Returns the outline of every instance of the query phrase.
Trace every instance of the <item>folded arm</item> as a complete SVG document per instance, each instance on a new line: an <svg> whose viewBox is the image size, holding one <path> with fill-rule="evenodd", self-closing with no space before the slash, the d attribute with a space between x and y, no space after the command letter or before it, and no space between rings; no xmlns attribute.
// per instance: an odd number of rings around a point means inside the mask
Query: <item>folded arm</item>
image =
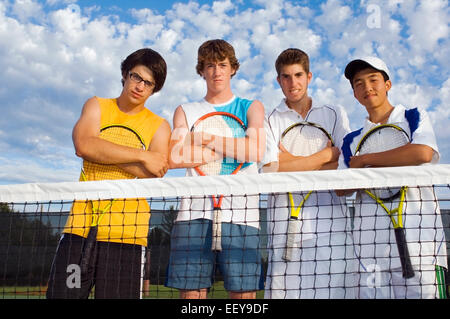
<svg viewBox="0 0 450 319"><path fill-rule="evenodd" d="M263 158L266 145L266 136L264 128L264 105L259 101L255 100L248 109L247 114L248 125L245 137L239 138L226 137L199 133L199 137L194 133L194 142L201 146L207 147L216 153L222 154L223 157L233 158L240 162L260 162Z"/></svg>
<svg viewBox="0 0 450 319"><path fill-rule="evenodd" d="M426 145L416 144L408 144L388 151L354 156L350 157L349 168L378 167L413 166L431 162L433 157L434 150L430 147ZM336 190L336 194L339 196L351 196L356 190L348 189L350 190Z"/></svg>
<svg viewBox="0 0 450 319"><path fill-rule="evenodd" d="M119 145L100 138L100 107L96 98L91 98L85 104L80 117L74 127L72 135L76 155L86 160L102 164L115 164L138 177L162 177L168 169L167 158L167 152L164 154L164 146L149 148L149 151L145 150ZM157 139L161 143L170 136L170 126L162 124Z"/></svg>
<svg viewBox="0 0 450 319"><path fill-rule="evenodd" d="M426 145L416 144L408 144L388 151L354 156L350 157L350 168L377 167L385 167L408 166L419 165L431 162L433 157L434 150L430 147Z"/></svg>
<svg viewBox="0 0 450 319"><path fill-rule="evenodd" d="M207 148L194 144L187 122L185 114L181 105L175 111L173 121L174 128L172 134L169 145L169 167L173 169L176 168L192 168L209 162L218 160L222 158L222 156Z"/></svg>

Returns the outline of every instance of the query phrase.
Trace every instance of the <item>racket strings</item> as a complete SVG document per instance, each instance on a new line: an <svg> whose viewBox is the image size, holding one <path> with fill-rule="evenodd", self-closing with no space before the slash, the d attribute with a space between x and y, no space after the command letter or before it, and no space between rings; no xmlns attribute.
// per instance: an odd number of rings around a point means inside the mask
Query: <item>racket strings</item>
<svg viewBox="0 0 450 319"><path fill-rule="evenodd" d="M232 117L223 115L213 115L198 122L193 128L193 132L200 132L223 137L238 138L242 138L246 136L245 127ZM242 164L232 158L226 157L217 161L211 162L201 165L198 169L205 175L213 176L214 175L230 175L239 168Z"/></svg>
<svg viewBox="0 0 450 319"><path fill-rule="evenodd" d="M361 155L366 154L377 153L391 150L405 145L409 143L409 137L403 130L390 126L385 126L380 128L376 127L374 131L369 132L359 147L357 154ZM384 201L392 201L400 196L400 187L385 187L381 188L375 188L368 190L378 198Z"/></svg>
<svg viewBox="0 0 450 319"><path fill-rule="evenodd" d="M312 125L307 123L301 124L300 124L289 127L283 134L281 139L281 143L286 150L295 156L309 156L323 150L327 145L330 140L329 136L321 129L315 125ZM286 242L286 246L283 255L283 260L289 261L293 259L294 249L300 245L299 238L297 238L296 234L302 233L302 210L309 198L313 192L310 191L303 194L298 198L289 192L288 195L288 200L290 212L290 217L288 223Z"/></svg>
<svg viewBox="0 0 450 319"><path fill-rule="evenodd" d="M392 127L385 127L374 132L368 136L364 142L360 147L359 152L361 154L365 154L381 152L387 151L406 145L409 141L409 137L403 132Z"/></svg>
<svg viewBox="0 0 450 319"><path fill-rule="evenodd" d="M307 156L311 155L320 151L326 147L329 139L319 128L313 126L307 125L299 125L289 130L283 137L281 142L285 149L295 156Z"/></svg>

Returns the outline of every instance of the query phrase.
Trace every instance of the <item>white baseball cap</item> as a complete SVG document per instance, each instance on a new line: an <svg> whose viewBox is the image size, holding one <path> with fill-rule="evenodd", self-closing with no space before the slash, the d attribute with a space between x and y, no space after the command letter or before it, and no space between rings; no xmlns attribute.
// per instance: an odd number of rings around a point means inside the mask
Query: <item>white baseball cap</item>
<svg viewBox="0 0 450 319"><path fill-rule="evenodd" d="M390 72L387 66L384 61L383 61L377 57L365 57L360 59L356 59L352 61L346 66L345 71L345 77L351 81L352 81L353 78L356 72L362 68L370 67L377 70L378 71L386 73L386 74L389 80L390 78Z"/></svg>

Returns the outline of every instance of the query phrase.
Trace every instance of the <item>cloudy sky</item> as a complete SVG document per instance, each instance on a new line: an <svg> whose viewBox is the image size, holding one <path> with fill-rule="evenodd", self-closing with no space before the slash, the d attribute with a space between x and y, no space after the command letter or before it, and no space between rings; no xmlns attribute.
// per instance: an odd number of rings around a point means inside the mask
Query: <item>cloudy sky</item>
<svg viewBox="0 0 450 319"><path fill-rule="evenodd" d="M0 0L0 184L71 181L78 179L81 162L74 154L71 132L85 101L92 96L117 97L121 90L120 62L130 53L142 47L150 47L160 52L168 63L168 76L164 89L148 100L147 107L172 123L172 112L181 103L202 98L206 87L195 71L197 47L207 39L222 38L233 44L242 66L233 81L233 89L238 96L261 99L268 111L278 104L283 95L275 80L274 61L280 52L289 47L299 47L311 56L313 79L309 94L319 103L339 104L347 109L352 129L359 128L365 115L364 110L353 97L351 89L343 74L346 63L358 56L377 55L386 61L393 74L393 88L390 95L391 103L426 107L434 125L441 153L441 163L450 163L450 106L450 74L448 64L450 54L449 31L450 14L448 0L364 0L358 1L336 0L306 1L258 0L178 1L142 0L137 1L49 0ZM181 171L174 171L168 176L178 176Z"/></svg>

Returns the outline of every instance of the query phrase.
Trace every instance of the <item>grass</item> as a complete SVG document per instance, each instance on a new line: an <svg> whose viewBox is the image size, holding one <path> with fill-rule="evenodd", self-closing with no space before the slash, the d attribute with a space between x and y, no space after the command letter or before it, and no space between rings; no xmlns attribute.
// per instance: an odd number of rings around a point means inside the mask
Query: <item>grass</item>
<svg viewBox="0 0 450 319"><path fill-rule="evenodd" d="M169 288L162 285L151 285L148 292L144 294L144 298L157 299L175 299L179 298L179 293L177 289ZM228 299L228 292L224 289L223 282L219 281L214 283L210 290L208 294L208 299ZM260 290L262 291L257 291L257 299L263 299L264 295L264 291Z"/></svg>
<svg viewBox="0 0 450 319"><path fill-rule="evenodd" d="M24 287L0 287L0 299L45 299L46 287L35 286L37 287L22 286ZM177 289L169 288L162 285L150 285L149 290L143 294L143 299L175 299L179 298L179 293ZM208 299L228 299L228 293L223 286L223 282L216 282L210 290L208 294ZM257 291L257 299L263 299L264 291Z"/></svg>
<svg viewBox="0 0 450 319"><path fill-rule="evenodd" d="M17 287L0 287L0 299L45 299L46 287L36 286L32 287L24 286Z"/></svg>

